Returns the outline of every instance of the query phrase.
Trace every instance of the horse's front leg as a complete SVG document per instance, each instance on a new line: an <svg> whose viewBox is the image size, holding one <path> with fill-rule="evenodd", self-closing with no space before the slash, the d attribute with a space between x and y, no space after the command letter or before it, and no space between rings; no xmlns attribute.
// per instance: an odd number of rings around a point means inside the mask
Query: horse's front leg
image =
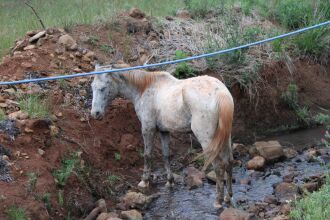
<svg viewBox="0 0 330 220"><path fill-rule="evenodd" d="M162 149L163 157L166 171L167 175L167 180L166 187L172 187L173 185L173 175L171 171L170 164L169 155L170 157L169 141L170 143L170 134L167 132L161 132L160 134Z"/></svg>
<svg viewBox="0 0 330 220"><path fill-rule="evenodd" d="M147 188L149 185L150 176L151 172L151 152L153 147L154 141L155 129L142 129L142 133L144 142L144 169L141 182L137 185L142 188Z"/></svg>

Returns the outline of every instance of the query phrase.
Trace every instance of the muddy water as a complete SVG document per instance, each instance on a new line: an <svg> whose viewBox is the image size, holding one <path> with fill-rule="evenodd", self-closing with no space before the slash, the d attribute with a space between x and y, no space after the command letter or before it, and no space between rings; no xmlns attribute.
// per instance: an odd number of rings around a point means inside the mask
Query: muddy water
<svg viewBox="0 0 330 220"><path fill-rule="evenodd" d="M264 172L252 171L247 170L243 167L235 167L233 176L235 181L233 184L234 195L233 200L234 206L244 209L248 208L250 204L262 203L265 197L273 194L274 190L274 185L283 181L282 177L294 170L297 175L293 182L297 184L302 183L304 179L315 175L324 171L324 169L319 162L307 162L303 154L299 154L298 156L292 159L276 163L266 168ZM212 205L215 200L215 184L205 181L203 186L197 189L189 190L182 184L177 184L173 190L169 190L163 187L163 183L157 183L157 189L162 195L154 202L153 202L145 214L144 219L148 220L155 219L164 219L197 220L201 219L216 220L222 210L215 210ZM294 146L298 151L310 146L318 144L324 133L323 128L318 128L295 133L266 139L279 140L285 146ZM241 185L239 180L247 178L251 180L251 185ZM244 161L248 158L239 158Z"/></svg>

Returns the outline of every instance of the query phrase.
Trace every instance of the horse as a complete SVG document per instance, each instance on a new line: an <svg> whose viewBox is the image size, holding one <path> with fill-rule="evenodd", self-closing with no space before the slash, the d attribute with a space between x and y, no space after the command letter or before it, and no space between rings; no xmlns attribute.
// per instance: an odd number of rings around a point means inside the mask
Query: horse
<svg viewBox="0 0 330 220"><path fill-rule="evenodd" d="M232 164L233 158L231 144L231 135L234 107L234 103L231 94L225 85L219 80L213 77L207 76L201 76L185 79L178 79L167 72L152 72L141 70L117 72L95 75L91 85L93 96L92 102L91 115L94 119L101 120L104 116L106 106L110 103L118 96L128 99L133 103L137 116L141 123L141 128L144 144L144 168L141 182L137 186L141 188L148 188L151 171L151 153L156 132L160 134L161 145L165 169L167 176L166 186L171 187L174 183L173 175L171 171L169 157L169 151L170 133L177 132L193 132L203 149L203 156L205 157L204 170L212 163L216 176L216 185L217 193L215 207L221 207L224 200L229 203L233 194L232 189ZM227 194L224 199L224 177L225 171L227 174L226 184L227 190ZM122 68L122 65L114 65L110 68ZM102 70L102 67L95 67L95 71Z"/></svg>

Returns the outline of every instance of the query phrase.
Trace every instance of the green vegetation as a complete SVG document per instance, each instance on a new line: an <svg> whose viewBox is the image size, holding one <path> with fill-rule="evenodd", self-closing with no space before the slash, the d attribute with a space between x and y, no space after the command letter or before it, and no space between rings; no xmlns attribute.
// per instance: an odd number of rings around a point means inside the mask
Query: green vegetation
<svg viewBox="0 0 330 220"><path fill-rule="evenodd" d="M51 194L50 193L46 193L42 195L41 199L42 201L45 205L46 209L49 210L51 209L51 205L50 198Z"/></svg>
<svg viewBox="0 0 330 220"><path fill-rule="evenodd" d="M71 175L74 170L74 169L78 162L78 157L76 153L75 153L62 160L61 167L53 173L53 175L55 179L55 181L59 187L64 187L66 183L66 182Z"/></svg>
<svg viewBox="0 0 330 220"><path fill-rule="evenodd" d="M2 121L6 119L7 117L7 116L3 110L3 109L0 108L0 121Z"/></svg>
<svg viewBox="0 0 330 220"><path fill-rule="evenodd" d="M19 208L14 206L10 208L7 211L7 216L8 220L25 220L25 210L23 208Z"/></svg>
<svg viewBox="0 0 330 220"><path fill-rule="evenodd" d="M301 220L299 219L312 220L325 220L329 219L330 213L330 179L328 175L326 183L319 191L309 194L304 198L294 203L294 209L291 211L290 216L294 219Z"/></svg>
<svg viewBox="0 0 330 220"><path fill-rule="evenodd" d="M117 151L114 156L114 157L116 161L120 161L121 160L121 156L119 152L118 154Z"/></svg>
<svg viewBox="0 0 330 220"><path fill-rule="evenodd" d="M318 113L314 118L315 122L322 125L326 126L327 129L330 129L330 115L321 113Z"/></svg>
<svg viewBox="0 0 330 220"><path fill-rule="evenodd" d="M64 204L64 197L63 190L59 190L58 193L58 202L60 206L63 206Z"/></svg>
<svg viewBox="0 0 330 220"><path fill-rule="evenodd" d="M28 113L29 117L32 118L46 118L50 113L48 104L46 100L40 96L36 95L23 95L19 100L19 106L22 111Z"/></svg>
<svg viewBox="0 0 330 220"><path fill-rule="evenodd" d="M218 11L224 8L224 5L225 1L223 0L202 0L204 1L196 0L184 0L186 7L194 18L205 18L210 10L214 10Z"/></svg>
<svg viewBox="0 0 330 220"><path fill-rule="evenodd" d="M298 104L298 88L296 84L292 84L292 83L288 85L287 90L287 91L282 94L282 98L287 104L291 109L297 109L299 105Z"/></svg>
<svg viewBox="0 0 330 220"><path fill-rule="evenodd" d="M132 7L138 7L149 15L157 17L172 14L179 8L183 8L184 4L182 0L169 0L165 1L161 0L153 0L152 5L149 0L127 0L129 1L115 0L110 1L106 0L98 0L96 5L95 1L77 0L73 1L61 0L56 0L56 2L49 0L39 1L41 0L30 0L31 5L33 6L43 21L46 27L61 27L67 29L77 24L91 24L101 22L108 22L119 12L130 9ZM28 31L42 28L40 24L31 10L24 3L24 1L16 0L9 1L7 0L0 0L0 25L1 29L0 36L0 56L3 56L13 44L15 40L23 36Z"/></svg>
<svg viewBox="0 0 330 220"><path fill-rule="evenodd" d="M36 173L32 172L28 173L27 172L28 180L28 188L27 186L28 192L32 192L35 191L36 187L36 184L38 179L38 175Z"/></svg>
<svg viewBox="0 0 330 220"><path fill-rule="evenodd" d="M195 76L194 70L186 63L188 62L182 62L178 64L177 65L174 74L174 76L180 79L187 78ZM183 51L179 50L178 49L175 53L175 60L182 59L188 57L188 54Z"/></svg>
<svg viewBox="0 0 330 220"><path fill-rule="evenodd" d="M107 177L107 179L110 183L112 185L116 183L120 180L120 177L116 175L112 174L109 174Z"/></svg>

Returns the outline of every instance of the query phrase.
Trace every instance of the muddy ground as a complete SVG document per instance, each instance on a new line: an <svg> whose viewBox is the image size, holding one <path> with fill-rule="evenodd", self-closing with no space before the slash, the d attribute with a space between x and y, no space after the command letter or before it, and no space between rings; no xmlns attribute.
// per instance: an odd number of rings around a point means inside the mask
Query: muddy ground
<svg viewBox="0 0 330 220"><path fill-rule="evenodd" d="M13 205L24 208L30 219L64 219L70 216L76 219L84 218L95 206L94 202L101 198L106 199L108 210L121 210L117 206L119 197L123 195L129 190L135 190L143 169L143 146L140 130L140 125L131 103L120 98L116 99L108 109L104 121L96 121L89 118L91 100L90 77L54 82L2 87L0 99L2 109L8 115L19 110L17 102L19 94L36 94L45 96L50 107L51 114L47 119L15 118L16 126L21 131L13 140L4 130L1 134L0 143L11 152L8 159L10 170L13 181L9 182L0 181L0 219L6 219L6 210ZM86 25L73 27L69 30L55 29L47 29L44 35L30 44L29 39L39 31L32 31L16 43L10 55L4 57L0 65L0 77L3 81L89 71L93 70L95 61L103 63L123 61L132 65L140 65L146 62L151 53L152 47L157 47L161 37L161 31L154 27L150 19L145 17L133 16L123 13L114 24L92 26ZM294 82L299 88L299 104L308 106L313 113L330 107L330 67L308 58L298 58L293 61L294 71L290 71L284 61L280 61L264 64L259 73L262 80L258 86L258 95L252 98L248 92L237 83L232 84L230 88L235 100L235 117L233 131L234 142L251 144L284 126L295 126L299 123L295 114L280 97L290 83ZM184 167L188 166L192 158L191 149L200 150L193 136L185 134L175 134L171 139L172 165L175 171L180 174ZM69 178L64 186L59 186L54 180L54 172L61 167L62 160L78 152L78 157L75 171ZM156 167L163 167L158 143L154 154ZM267 218L259 213L268 210L252 209L253 205L249 204L245 209L261 218ZM243 163L237 170L243 169L249 153L245 151L246 155L239 155L235 158ZM204 188L211 188L205 191L198 189L201 194L206 192L211 199L215 196L211 190L215 186L206 184ZM224 79L218 72L204 70L200 73ZM29 173L36 173L38 177L32 191ZM73 39L60 44L59 37L69 34ZM156 219L155 215L149 214L148 209L144 211L146 219ZM120 178L115 181L108 181L111 174ZM278 211L266 217L273 217L284 213ZM64 202L59 202L59 193L63 194ZM273 171L271 166L261 176ZM151 213L158 209L154 204L151 208ZM282 205L279 201L274 203L276 207ZM303 149L299 149L300 154L305 155ZM159 209L165 212L169 209ZM238 170L235 175L240 175Z"/></svg>

